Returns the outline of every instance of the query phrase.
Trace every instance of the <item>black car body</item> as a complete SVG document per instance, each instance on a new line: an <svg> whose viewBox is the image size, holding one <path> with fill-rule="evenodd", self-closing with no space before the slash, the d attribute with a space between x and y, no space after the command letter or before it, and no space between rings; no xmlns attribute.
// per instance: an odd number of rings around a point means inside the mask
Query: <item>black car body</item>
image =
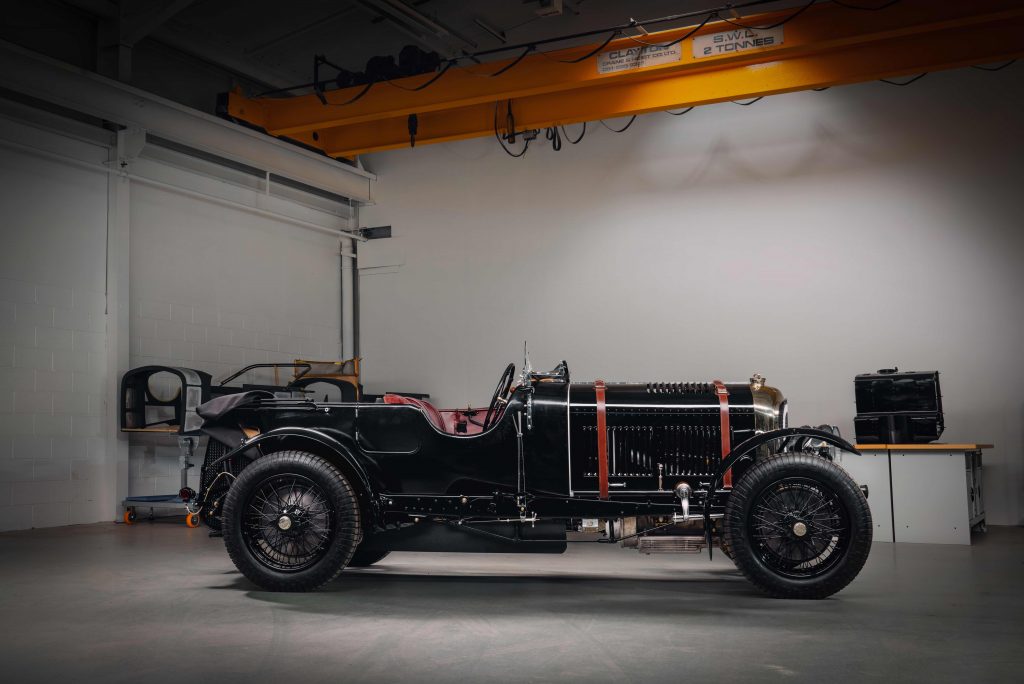
<svg viewBox="0 0 1024 684"><path fill-rule="evenodd" d="M440 412L425 401L389 395L374 403L284 398L259 390L213 400L199 407L203 431L224 448L205 463L204 482L222 475L233 482L223 498L223 532L229 553L240 570L261 587L278 590L309 590L335 578L345 567L370 565L394 550L558 553L579 540L618 544L645 552L700 551L717 543L755 584L774 596L818 598L838 591L856 576L868 555L872 528L864 493L831 458L835 450L856 451L830 431L787 427L787 403L757 375L748 383L572 383L565 361L548 374L524 371L517 384L510 363L487 408Z"/></svg>

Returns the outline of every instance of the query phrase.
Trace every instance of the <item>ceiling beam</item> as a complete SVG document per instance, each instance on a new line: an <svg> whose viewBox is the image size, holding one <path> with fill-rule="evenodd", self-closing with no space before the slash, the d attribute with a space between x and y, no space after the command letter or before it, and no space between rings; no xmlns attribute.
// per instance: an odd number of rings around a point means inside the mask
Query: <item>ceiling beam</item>
<svg viewBox="0 0 1024 684"><path fill-rule="evenodd" d="M286 177L296 181L362 202L371 201L371 190L375 177L371 174L316 153L160 97L125 84L35 53L0 39L0 87L127 127L142 129L169 140Z"/></svg>
<svg viewBox="0 0 1024 684"><path fill-rule="evenodd" d="M880 12L859 12L832 5L815 6L782 28L781 44L710 57L694 56L694 41L702 45L708 35L737 29L721 22L710 23L680 44L678 56L661 64L601 74L594 58L570 63L597 47L588 46L528 57L501 77L489 77L509 61L452 69L434 85L417 93L379 83L353 105L342 104L358 92L359 87L327 93L328 107L311 96L286 99L250 99L233 92L229 99L229 113L277 135L286 135L315 146L336 157L409 145L408 114L418 114L417 145L494 134L494 104L511 99L518 129L535 128L857 82L994 61L1024 54L1024 7L1016 0L980 0L970 3L938 3L928 0L906 0ZM645 43L663 43L683 37L693 29L677 29L646 35ZM744 24L762 26L791 15L791 10L743 18ZM602 52L638 47L634 41L623 39L611 42ZM402 79L401 86L415 86L430 75Z"/></svg>
<svg viewBox="0 0 1024 684"><path fill-rule="evenodd" d="M122 16L120 30L122 43L131 46L150 34L174 16L195 2L195 0L173 0L166 2L150 3L146 9L128 13Z"/></svg>
<svg viewBox="0 0 1024 684"><path fill-rule="evenodd" d="M149 29L147 36L167 47L231 75L271 88L284 88L294 83L294 76L280 73L253 59L198 37L192 31L182 30L166 22L172 15L166 13L173 9L176 14L195 0L178 0L168 4L164 11L156 10L146 27L140 24L136 31L143 31L159 18L163 17L159 24ZM99 46L101 71L106 75L114 75L118 72L130 78L130 67L103 67L112 57L101 53L116 47L121 56L127 50L128 56L119 58L130 60L131 45L123 40L124 27L122 22L131 22L130 16L122 16L117 3L110 0L59 0L64 4L95 16L99 21L100 35Z"/></svg>

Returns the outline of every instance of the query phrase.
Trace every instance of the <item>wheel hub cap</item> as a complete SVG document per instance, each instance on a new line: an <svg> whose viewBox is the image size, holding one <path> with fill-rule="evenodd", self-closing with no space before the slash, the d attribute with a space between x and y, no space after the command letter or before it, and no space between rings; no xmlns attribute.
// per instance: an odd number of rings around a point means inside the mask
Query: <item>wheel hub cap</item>
<svg viewBox="0 0 1024 684"><path fill-rule="evenodd" d="M806 535L808 531L807 526L804 522L796 522L793 526L793 533L798 537L802 537Z"/></svg>
<svg viewBox="0 0 1024 684"><path fill-rule="evenodd" d="M285 531L289 530L292 526L293 522L291 518L286 515L282 515L278 520L277 524L280 530Z"/></svg>

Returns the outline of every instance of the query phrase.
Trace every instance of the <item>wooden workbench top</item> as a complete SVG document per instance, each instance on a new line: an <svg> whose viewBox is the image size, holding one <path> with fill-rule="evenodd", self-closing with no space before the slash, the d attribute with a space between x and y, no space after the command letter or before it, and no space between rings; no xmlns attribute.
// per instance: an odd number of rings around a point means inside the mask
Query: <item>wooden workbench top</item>
<svg viewBox="0 0 1024 684"><path fill-rule="evenodd" d="M928 443L926 444L854 444L857 449L863 451L883 451L887 450L900 451L975 451L994 448L992 444L955 443Z"/></svg>

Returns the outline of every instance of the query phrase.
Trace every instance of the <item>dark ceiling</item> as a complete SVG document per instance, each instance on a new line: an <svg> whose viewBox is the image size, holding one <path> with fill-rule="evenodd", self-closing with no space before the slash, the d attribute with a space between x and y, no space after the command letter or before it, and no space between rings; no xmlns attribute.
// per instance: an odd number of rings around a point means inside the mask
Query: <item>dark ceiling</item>
<svg viewBox="0 0 1024 684"><path fill-rule="evenodd" d="M17 0L4 3L4 20L0 28L1 38L207 111L212 111L217 94L238 85L253 93L310 81L314 54L322 54L336 64L352 71L362 71L367 59L376 55L396 55L407 43L448 56L536 40L643 19L713 7L717 0L486 0L473 3L455 0L188 0ZM776 4L792 5L796 0Z"/></svg>

